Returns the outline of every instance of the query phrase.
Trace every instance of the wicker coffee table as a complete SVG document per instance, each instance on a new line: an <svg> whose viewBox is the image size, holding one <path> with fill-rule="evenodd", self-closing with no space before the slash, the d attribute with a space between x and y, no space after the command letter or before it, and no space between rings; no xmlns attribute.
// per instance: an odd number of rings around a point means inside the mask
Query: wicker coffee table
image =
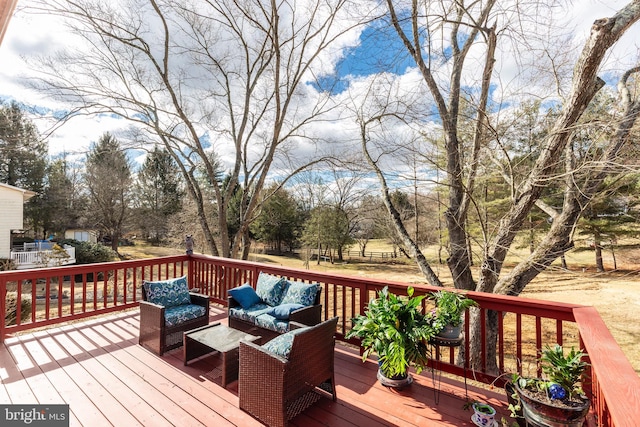
<svg viewBox="0 0 640 427"><path fill-rule="evenodd" d="M218 352L222 361L222 386L225 387L230 383L238 379L238 369L239 345L240 341L246 341L253 342L261 338L226 326L219 323L214 323L209 325L185 332L183 345L184 363L186 365L191 361L202 356Z"/></svg>

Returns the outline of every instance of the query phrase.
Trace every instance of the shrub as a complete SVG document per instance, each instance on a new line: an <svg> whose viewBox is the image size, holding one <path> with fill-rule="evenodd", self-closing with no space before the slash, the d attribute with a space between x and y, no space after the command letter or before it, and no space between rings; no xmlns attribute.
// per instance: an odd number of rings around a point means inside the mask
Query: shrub
<svg viewBox="0 0 640 427"><path fill-rule="evenodd" d="M76 251L76 264L87 264L105 262L113 261L116 257L115 252L108 247L95 243L83 242L72 239L66 239L59 242L60 245L69 245L75 247Z"/></svg>
<svg viewBox="0 0 640 427"><path fill-rule="evenodd" d="M15 264L12 259L2 258L0 258L0 271L6 271L15 270L16 268Z"/></svg>
<svg viewBox="0 0 640 427"><path fill-rule="evenodd" d="M11 325L16 324L17 310L17 301L18 297L17 292L7 292L6 297L5 325ZM30 317L32 304L31 300L23 297L21 299L21 322L23 322Z"/></svg>

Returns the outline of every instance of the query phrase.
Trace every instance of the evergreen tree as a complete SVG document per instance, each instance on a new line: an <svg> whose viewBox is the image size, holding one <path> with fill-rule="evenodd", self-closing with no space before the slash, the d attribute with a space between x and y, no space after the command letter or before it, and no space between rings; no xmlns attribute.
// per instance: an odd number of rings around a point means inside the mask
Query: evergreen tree
<svg viewBox="0 0 640 427"><path fill-rule="evenodd" d="M88 216L95 226L99 228L104 236L110 237L112 249L117 252L119 242L124 233L131 215L131 187L132 183L131 166L118 141L106 132L92 148L87 157L85 180L90 196L90 205Z"/></svg>
<svg viewBox="0 0 640 427"><path fill-rule="evenodd" d="M303 233L302 239L305 245L312 248L317 246L318 252L318 258L322 255L328 255L332 262L334 258L334 250L339 262L343 260L342 252L356 241L351 237L349 220L344 210L336 206L323 205L315 208L311 211L310 216L305 223Z"/></svg>
<svg viewBox="0 0 640 427"><path fill-rule="evenodd" d="M276 189L277 185L273 185L264 192L270 196L263 203L260 213L256 220L252 223L251 230L257 240L268 244L281 253L285 244L289 250L295 247L301 232L304 214L299 204L290 192L282 188Z"/></svg>
<svg viewBox="0 0 640 427"><path fill-rule="evenodd" d="M614 269L617 268L614 249L619 239L625 237L636 237L640 232L636 222L639 216L636 195L640 177L636 174L630 174L618 179L610 179L605 181L604 186L608 189L600 193L599 197L589 203L579 223L579 234L586 236L592 240L592 246L595 252L595 258L596 268L599 273L605 271L602 254L602 250L607 247L611 250L614 262Z"/></svg>
<svg viewBox="0 0 640 427"><path fill-rule="evenodd" d="M75 203L74 190L74 185L67 171L67 163L65 159L56 159L48 166L47 183L43 199L47 208L45 222L46 229L56 234L63 235L65 230L70 227L76 226L81 212L77 203Z"/></svg>
<svg viewBox="0 0 640 427"><path fill-rule="evenodd" d="M160 149L156 146L146 159L137 177L136 194L137 208L136 212L138 227L142 232L144 237L155 243L159 242L167 236L169 219L174 214L181 210L184 193L182 189L182 180L178 166L166 149Z"/></svg>
<svg viewBox="0 0 640 427"><path fill-rule="evenodd" d="M0 106L0 182L36 192L36 196L31 198L24 207L25 223L31 227L36 235L46 233L44 224L46 216L46 206L43 199L47 161L47 145L39 136L35 126L24 114L14 101L10 106Z"/></svg>

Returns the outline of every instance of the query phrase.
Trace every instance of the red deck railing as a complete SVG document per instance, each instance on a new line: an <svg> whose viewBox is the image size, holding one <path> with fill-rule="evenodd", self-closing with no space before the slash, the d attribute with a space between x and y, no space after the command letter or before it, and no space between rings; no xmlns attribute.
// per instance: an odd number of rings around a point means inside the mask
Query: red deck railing
<svg viewBox="0 0 640 427"><path fill-rule="evenodd" d="M0 295L20 295L32 304L27 314L18 309L13 324L6 324L4 315L0 322L0 340L13 333L99 314L136 307L140 298L140 286L143 280L156 280L188 274L189 286L211 297L212 301L226 305L227 290L246 282L254 284L260 271L308 282L318 282L323 286L323 318L339 317L337 339L342 340L351 327L351 319L364 312L367 303L381 287L388 286L393 293L404 294L409 284L279 267L273 265L196 255L183 256L0 273ZM482 362L471 368L468 343L461 348L435 348L433 362L439 370L486 383L501 383L506 378L491 371L488 356L490 348L495 350L495 365L502 373L517 372L533 376L540 374L536 361L541 348L555 343L584 349L589 355L591 365L589 382L584 388L594 398L592 406L597 424L603 426L635 426L640 415L640 380L595 309L582 306L481 293L469 292L469 296L478 302L480 307L480 323L484 326L487 316L497 313L497 337L494 344L482 339ZM440 289L424 285L413 285L419 295ZM7 313L7 298L0 298L0 313ZM465 328L468 334L471 327L467 318ZM486 328L482 326L481 336L485 336ZM351 344L359 344L358 340L351 340ZM429 309L429 302L425 302L425 309Z"/></svg>

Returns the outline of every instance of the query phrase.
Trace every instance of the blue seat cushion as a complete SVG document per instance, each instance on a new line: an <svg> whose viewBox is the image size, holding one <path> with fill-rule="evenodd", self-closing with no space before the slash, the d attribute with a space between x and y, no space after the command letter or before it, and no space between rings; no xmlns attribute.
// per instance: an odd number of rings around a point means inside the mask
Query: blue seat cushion
<svg viewBox="0 0 640 427"><path fill-rule="evenodd" d="M263 302L264 302L271 306L275 306L281 303L283 295L283 291L287 282L286 279L261 272L258 277L256 285L256 292Z"/></svg>
<svg viewBox="0 0 640 427"><path fill-rule="evenodd" d="M305 306L309 306L313 305L319 286L317 283L307 284L302 282L292 281L287 281L282 300L280 304L301 304Z"/></svg>
<svg viewBox="0 0 640 427"><path fill-rule="evenodd" d="M263 313L255 318L254 323L256 326L283 334L289 331L289 320L281 320L277 319L271 315Z"/></svg>
<svg viewBox="0 0 640 427"><path fill-rule="evenodd" d="M228 293L245 309L246 309L254 305L254 304L262 302L262 301L253 288L248 284L244 284L240 286L229 290Z"/></svg>
<svg viewBox="0 0 640 427"><path fill-rule="evenodd" d="M246 309L239 307L234 307L229 309L229 316L235 318L249 322L254 323L256 318L261 315L265 313L271 309L271 307L264 303L258 303Z"/></svg>
<svg viewBox="0 0 640 427"><path fill-rule="evenodd" d="M295 304L281 304L277 306L273 307L268 311L266 313L280 320L288 320L291 312L298 310L305 307L304 305L300 304Z"/></svg>
<svg viewBox="0 0 640 427"><path fill-rule="evenodd" d="M147 301L151 302L151 303L166 307L174 307L189 304L191 303L186 277L186 275L178 278L161 281L144 281L142 286L146 289Z"/></svg>
<svg viewBox="0 0 640 427"><path fill-rule="evenodd" d="M176 326L187 321L199 318L205 315L206 311L205 307L193 304L184 305L171 307L165 309L165 325L168 327Z"/></svg>
<svg viewBox="0 0 640 427"><path fill-rule="evenodd" d="M309 328L299 328L281 335L269 341L262 346L265 350L269 351L285 358L288 358L290 353L295 336L296 335L308 329Z"/></svg>

